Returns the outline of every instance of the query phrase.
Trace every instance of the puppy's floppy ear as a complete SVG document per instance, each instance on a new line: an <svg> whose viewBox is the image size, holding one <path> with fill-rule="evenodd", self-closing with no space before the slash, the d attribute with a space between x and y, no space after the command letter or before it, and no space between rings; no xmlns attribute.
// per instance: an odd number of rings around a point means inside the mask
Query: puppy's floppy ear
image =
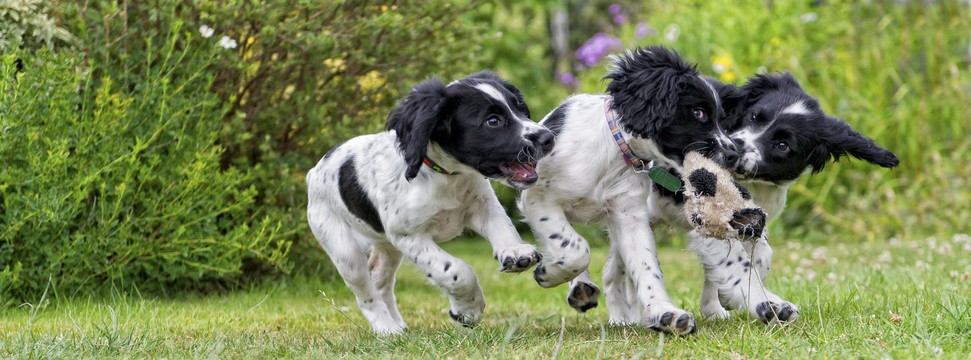
<svg viewBox="0 0 971 360"><path fill-rule="evenodd" d="M862 135L841 119L825 116L825 125L820 126L820 138L821 142L809 155L809 161L813 168L813 172L820 172L828 160L838 161L841 156L849 155L886 168L891 168L898 165L899 161L895 154L884 148L877 145L873 140Z"/></svg>
<svg viewBox="0 0 971 360"><path fill-rule="evenodd" d="M685 89L692 76L698 76L694 66L687 63L675 52L660 46L653 46L645 48L637 48L615 59L614 68L603 78L612 80L607 87L607 92L613 97L613 107L620 116L619 122L629 132L641 138L654 138L662 128L673 122L680 91Z"/></svg>
<svg viewBox="0 0 971 360"><path fill-rule="evenodd" d="M788 72L780 72L782 73L763 74L759 74L749 79L740 89L745 95L745 103L746 107L752 105L760 99L765 94L774 91L782 90L788 88L795 91L804 92L796 79Z"/></svg>
<svg viewBox="0 0 971 360"><path fill-rule="evenodd" d="M726 128L731 128L740 118L745 109L745 102L746 94L739 88L732 84L726 84L710 78L707 80L715 87L721 102L722 108L725 114L722 123Z"/></svg>
<svg viewBox="0 0 971 360"><path fill-rule="evenodd" d="M395 130L397 141L397 146L407 165L405 176L409 181L415 177L423 164L428 144L436 127L442 123L442 113L448 101L446 86L438 78L433 78L424 81L415 86L410 94L400 101L390 114L387 121L386 130Z"/></svg>

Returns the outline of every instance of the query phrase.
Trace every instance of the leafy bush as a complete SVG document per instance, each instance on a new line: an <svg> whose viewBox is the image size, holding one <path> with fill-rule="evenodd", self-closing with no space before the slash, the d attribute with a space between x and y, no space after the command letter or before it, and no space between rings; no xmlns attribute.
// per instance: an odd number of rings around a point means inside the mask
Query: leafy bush
<svg viewBox="0 0 971 360"><path fill-rule="evenodd" d="M252 179L245 170L218 168L222 149L215 145L223 109L217 97L206 91L214 79L206 69L215 58L215 40L208 47L186 46L177 23L166 36L146 38L154 52L143 54L138 82L118 82L97 67L86 66L76 54L40 52L35 55L15 51L0 58L0 190L0 296L10 303L34 298L49 285L56 292L87 292L107 284L157 293L179 288L206 288L238 280L245 270L284 267L288 244L278 240L279 222L256 219L255 189L244 184ZM21 57L27 65L19 74L13 61Z"/></svg>
<svg viewBox="0 0 971 360"><path fill-rule="evenodd" d="M174 23L185 21L185 28L195 32L204 26L238 45L209 69L216 76L210 88L228 109L220 118L205 119L219 126L217 143L221 145L221 169L243 169L255 175L244 182L257 190L257 214L284 222L280 233L309 251L293 251L297 256L315 255L318 259L297 260L297 264L319 265L322 253L310 235L305 221L306 193L303 176L329 148L353 136L380 131L391 107L414 84L432 75L447 79L475 71L475 53L467 48L478 41L475 25L459 21L459 16L478 5L474 2L438 0L404 5L383 5L364 2L275 0L251 1L198 1L171 7L171 12L157 10L155 2L128 2L125 9L114 0L92 0L83 8L65 5L67 27L81 36L91 60L98 62L113 79L141 73L143 66L140 61L155 45L134 40L153 36Z"/></svg>

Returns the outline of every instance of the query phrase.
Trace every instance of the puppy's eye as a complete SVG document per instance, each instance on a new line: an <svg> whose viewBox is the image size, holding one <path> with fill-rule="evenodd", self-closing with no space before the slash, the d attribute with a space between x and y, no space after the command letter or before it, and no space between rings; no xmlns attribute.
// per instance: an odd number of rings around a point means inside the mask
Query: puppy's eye
<svg viewBox="0 0 971 360"><path fill-rule="evenodd" d="M703 110L699 108L695 108L694 110L693 108L693 116L694 116L696 120L703 122L707 121L707 117L704 111L705 110Z"/></svg>
<svg viewBox="0 0 971 360"><path fill-rule="evenodd" d="M784 141L780 141L774 145L775 149L781 152L785 152L789 151L790 148L787 142Z"/></svg>
<svg viewBox="0 0 971 360"><path fill-rule="evenodd" d="M757 113L753 112L750 118L752 122L756 121L757 117Z"/></svg>
<svg viewBox="0 0 971 360"><path fill-rule="evenodd" d="M499 127L501 124L501 120L497 117L495 116L491 116L493 117L489 117L486 121L486 125L490 127Z"/></svg>

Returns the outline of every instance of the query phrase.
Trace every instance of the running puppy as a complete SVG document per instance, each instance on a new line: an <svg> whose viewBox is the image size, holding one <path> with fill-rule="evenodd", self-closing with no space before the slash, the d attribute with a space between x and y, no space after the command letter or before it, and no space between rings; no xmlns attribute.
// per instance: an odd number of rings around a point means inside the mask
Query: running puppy
<svg viewBox="0 0 971 360"><path fill-rule="evenodd" d="M307 175L309 201L307 214L310 228L355 296L359 307L375 332L382 334L399 334L406 326L397 309L394 291L395 274L403 255L425 273L431 282L445 291L450 299L449 316L464 325L472 325L480 319L485 303L476 275L468 264L442 250L437 243L452 239L468 227L488 239L503 272L522 272L541 259L534 246L524 243L496 197L487 178L499 180L516 189L526 189L538 180L534 163L552 149L554 136L550 131L530 120L529 111L518 89L490 72L481 72L446 85L436 78L422 82L393 109L388 119L386 132L356 137L329 151Z"/></svg>
<svg viewBox="0 0 971 360"><path fill-rule="evenodd" d="M611 243L605 271L608 290L618 287L627 288L630 296L623 299L609 298L610 322L616 324L637 324L675 334L687 334L695 329L695 321L692 315L675 305L667 294L656 253L647 201L653 190L653 183L646 173L654 165L679 170L685 153L692 151L700 152L723 166L733 167L738 158L734 143L722 132L724 113L721 92L730 93L734 86L720 84L702 76L676 53L661 47L636 48L615 60L614 67L604 79L610 79L606 95L577 95L568 99L540 122L556 133L556 149L538 163L538 170L542 180L520 196L519 206L537 239L545 245L543 261L535 268L534 277L540 286L549 288L570 281L587 270L590 261L589 244L571 227L574 222L606 225ZM580 297L597 299L599 288L580 288Z"/></svg>

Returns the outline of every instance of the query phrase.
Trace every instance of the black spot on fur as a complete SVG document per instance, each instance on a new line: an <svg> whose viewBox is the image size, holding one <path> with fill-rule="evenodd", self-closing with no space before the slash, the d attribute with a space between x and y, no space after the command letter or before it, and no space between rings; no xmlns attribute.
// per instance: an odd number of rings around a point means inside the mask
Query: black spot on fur
<svg viewBox="0 0 971 360"><path fill-rule="evenodd" d="M697 169L689 175L689 180L694 188L695 188L698 195L703 196L716 196L716 191L717 179L716 175L705 169Z"/></svg>
<svg viewBox="0 0 971 360"><path fill-rule="evenodd" d="M548 217L541 217L539 220L539 221L544 222L548 220Z"/></svg>
<svg viewBox="0 0 971 360"><path fill-rule="evenodd" d="M563 237L558 233L554 233L550 235L549 234L549 239L550 239L554 240L559 239Z"/></svg>
<svg viewBox="0 0 971 360"><path fill-rule="evenodd" d="M339 176L338 181L340 196L345 205L351 213L362 220L379 233L383 233L384 231L378 212L361 185L358 180L353 157L348 157L339 169Z"/></svg>
<svg viewBox="0 0 971 360"><path fill-rule="evenodd" d="M562 129L564 124L565 116L565 110L568 104L562 104L555 109L540 123L547 127L554 135L558 135Z"/></svg>
<svg viewBox="0 0 971 360"><path fill-rule="evenodd" d="M692 223L698 226L699 226L703 225L703 221L699 215L700 214L692 214L691 219Z"/></svg>
<svg viewBox="0 0 971 360"><path fill-rule="evenodd" d="M568 240L564 240L561 244L560 246L563 247L567 247L570 243L570 241Z"/></svg>
<svg viewBox="0 0 971 360"><path fill-rule="evenodd" d="M747 200L751 200L752 198L750 192L743 186L737 182L733 182L743 199Z"/></svg>
<svg viewBox="0 0 971 360"><path fill-rule="evenodd" d="M448 271L451 265L451 263L450 262L446 262L444 266L444 271Z"/></svg>

